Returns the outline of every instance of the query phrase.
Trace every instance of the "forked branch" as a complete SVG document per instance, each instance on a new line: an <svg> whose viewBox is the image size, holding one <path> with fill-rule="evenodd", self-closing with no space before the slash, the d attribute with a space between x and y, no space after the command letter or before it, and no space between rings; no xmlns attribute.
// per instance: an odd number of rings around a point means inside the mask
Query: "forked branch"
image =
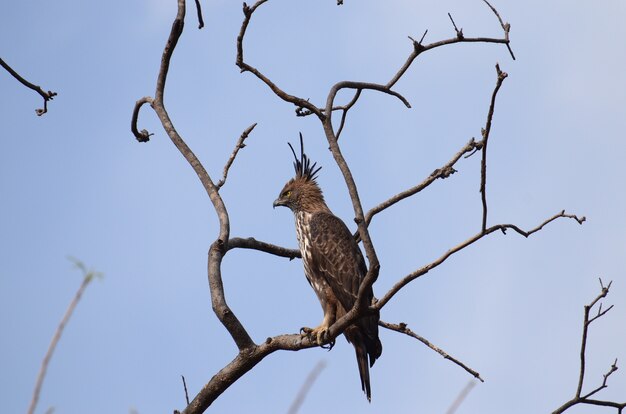
<svg viewBox="0 0 626 414"><path fill-rule="evenodd" d="M608 387L608 379L614 372L618 370L617 359L613 362L608 371L604 374L602 383L597 387L591 391L583 395L582 391L585 378L586 360L586 350L588 335L588 329L592 322L605 315L609 310L613 308L613 305L603 311L601 302L595 315L590 317L591 311L600 301L608 295L612 282L605 286L600 278L599 280L601 291L589 304L584 306L583 327L580 354L580 366L579 377L576 391L573 398L555 410L552 414L560 414L572 407L579 404L612 407L616 409L618 414L621 414L626 407L626 402L619 403L614 401L598 400L589 398L600 391Z"/></svg>
<svg viewBox="0 0 626 414"><path fill-rule="evenodd" d="M427 273L440 265L450 257L455 254L473 244L484 237L496 231L501 231L504 235L509 229L527 238L528 237L544 228L548 224L560 218L567 218L575 220L581 225L586 219L584 217L580 218L575 215L566 214L564 210L546 220L536 227L530 230L526 231L513 224L500 224L492 226L478 233L447 251L437 259L407 275L398 281L373 307L376 309L380 309L387 304L390 299L409 283Z"/></svg>

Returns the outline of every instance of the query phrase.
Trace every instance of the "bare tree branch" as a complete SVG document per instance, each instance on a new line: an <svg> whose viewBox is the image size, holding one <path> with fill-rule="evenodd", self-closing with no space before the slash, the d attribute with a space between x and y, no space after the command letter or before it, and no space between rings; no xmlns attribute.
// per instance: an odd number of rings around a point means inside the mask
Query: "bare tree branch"
<svg viewBox="0 0 626 414"><path fill-rule="evenodd" d="M244 142L245 140L256 126L258 123L254 123L245 130L244 130L236 144L234 149L223 170L223 176L221 180L217 183L217 187L220 188L225 184L227 178L228 172L239 150L244 148L245 146Z"/></svg>
<svg viewBox="0 0 626 414"><path fill-rule="evenodd" d="M139 141L147 141L150 135L146 130L139 131L136 125L140 108L149 102L159 118L164 129L174 144L197 174L211 201L219 220L219 234L209 250L208 275L213 310L238 347L238 355L206 383L184 410L184 414L203 413L225 390L267 356L278 350L296 351L318 346L317 341L297 333L275 336L257 345L226 303L221 273L221 262L228 251L235 248L253 249L289 259L300 257L300 252L250 238L230 238L230 226L228 213L219 193L219 188L226 180L228 172L245 138L240 139L224 169L223 180L215 184L200 162L176 131L164 105L164 90L171 57L183 30L185 13L185 0L178 0L178 10L163 54L156 86L155 98L145 97L136 102L131 125L132 132ZM503 39L483 38L467 38L460 36L423 46L423 38L418 42L413 41L414 51L393 78L386 84L345 81L337 83L330 90L323 110L306 100L286 93L257 69L244 61L243 40L253 14L266 0L259 0L253 6L243 5L244 18L237 40L237 66L244 72L250 72L269 87L279 98L296 106L296 114L303 116L314 114L320 119L333 156L344 177L353 205L359 235L364 245L370 268L360 286L357 300L353 308L331 326L328 332L328 340L332 340L358 319L369 313L377 312L406 284L442 263L451 255L496 230L504 231L511 229L527 237L558 217L574 218L581 223L585 220L561 212L531 231L524 231L511 223L493 226L454 248L436 261L401 279L383 299L372 306L364 301L365 293L372 285L378 276L380 266L367 227L369 222L365 218L354 179L338 145L338 138L344 128L347 112L356 104L364 89L374 90L394 96L410 107L408 101L392 88L403 75L417 56L426 50L453 43L464 42L508 43L508 31ZM445 178L454 172L453 166L463 154L483 148L483 144L471 141L443 168L433 173L422 187L412 189L391 198L385 208L419 191L438 178ZM337 107L334 102L340 89L355 89L354 97L345 105ZM332 122L332 112L342 110L342 116L336 133ZM376 211L369 215L370 220Z"/></svg>
<svg viewBox="0 0 626 414"><path fill-rule="evenodd" d="M17 80L25 86L30 89L36 92L43 98L44 102L43 108L36 109L36 113L39 117L47 112L47 105L48 101L53 99L57 94L56 92L48 91L44 91L41 87L30 82L25 79L18 73L13 69L0 57L0 65L11 75Z"/></svg>
<svg viewBox="0 0 626 414"><path fill-rule="evenodd" d="M257 240L251 237L249 238L231 238L228 243L228 249L240 248L256 250L275 255L281 257L285 257L291 260L295 258L301 258L301 253L299 249L290 249Z"/></svg>
<svg viewBox="0 0 626 414"><path fill-rule="evenodd" d="M289 94L285 92L257 69L244 61L243 46L243 42L245 34L251 18L256 9L268 0L260 0L250 7L244 1L243 6L243 12L245 17L239 34L237 38L237 51L236 64L241 70L241 72L251 72L271 89L278 97L287 102L294 104L298 108L304 108L317 115L320 119L324 117L320 109L306 100Z"/></svg>
<svg viewBox="0 0 626 414"><path fill-rule="evenodd" d="M226 303L221 274L221 261L228 248L226 244L229 240L230 226L228 213L219 192L219 188L214 183L209 175L196 156L176 131L164 105L164 91L171 58L178 41L183 31L185 14L186 9L184 0L178 0L178 8L177 15L172 25L170 34L163 52L161 64L156 85L156 95L150 104L159 118L164 129L174 144L197 174L213 205L220 223L219 235L216 241L212 243L209 251L208 274L212 305L215 314L227 330L240 350L252 347L254 343L244 327ZM150 98L143 98L136 103L133 120L137 121L135 114L143 103L150 102Z"/></svg>
<svg viewBox="0 0 626 414"><path fill-rule="evenodd" d="M510 45L509 35L510 31L510 24L508 23L504 23L501 17L498 12L487 0L483 0L489 7L496 16L504 32L506 43L505 43L510 54L513 60L515 60L516 59Z"/></svg>
<svg viewBox="0 0 626 414"><path fill-rule="evenodd" d="M585 377L586 361L586 350L588 335L588 329L591 323L608 312L614 306L611 306L602 312L601 307L601 303L595 317L590 318L590 312L597 303L608 295L612 282L605 286L600 278L600 283L601 291L589 304L584 306L583 328L580 355L580 369L576 392L573 398L565 403L554 411L553 414L559 414L564 412L575 405L582 404L611 407L616 408L619 414L626 408L626 402L621 403L610 401L593 400L589 398L608 386L608 378L618 369L617 358L603 377L601 385L584 395L581 396Z"/></svg>
<svg viewBox="0 0 626 414"><path fill-rule="evenodd" d="M204 22L202 12L201 5L199 0L195 0L195 3L197 12L197 16L199 25L198 24L198 29L202 29L204 26Z"/></svg>
<svg viewBox="0 0 626 414"><path fill-rule="evenodd" d="M333 108L333 110L337 109L341 109L343 111L339 127L338 127L336 135L336 139L338 140L344 127L347 115L347 113L357 101L361 95L362 89L357 89L355 94L351 101L347 104L341 107Z"/></svg>
<svg viewBox="0 0 626 414"><path fill-rule="evenodd" d="M304 400L323 369L326 367L326 363L324 360L320 360L314 367L308 375L303 384L296 397L292 403L288 411L288 414L296 414L304 401Z"/></svg>
<svg viewBox="0 0 626 414"><path fill-rule="evenodd" d="M365 216L365 221L368 226L375 215L381 212L399 202L422 191L435 181L438 179L444 179L455 173L456 169L453 168L456 163L462 156L482 147L482 142L476 142L473 137L460 151L455 154L451 160L440 168L435 170L424 180L419 184L393 196L369 210Z"/></svg>
<svg viewBox="0 0 626 414"><path fill-rule="evenodd" d="M449 360L462 368L467 372L484 383L484 381L478 372L470 368L462 362L450 355L423 337L417 334L407 327L407 324L403 323L395 324L390 323L380 320L378 324L384 328L410 336L416 339L434 351L438 353L445 359Z"/></svg>
<svg viewBox="0 0 626 414"><path fill-rule="evenodd" d="M184 388L186 402L188 406L189 404L189 399L187 387L185 378L182 374L181 376Z"/></svg>
<svg viewBox="0 0 626 414"><path fill-rule="evenodd" d="M57 346L65 327L72 315L86 288L94 278L101 276L101 273L86 269L84 264L77 260L71 259L77 268L81 270L83 274L83 280L70 303L55 332L50 343L41 365L27 413L32 414L34 413L38 402L41 390L47 371L49 363ZM47 411L54 410L52 407Z"/></svg>
<svg viewBox="0 0 626 414"><path fill-rule="evenodd" d="M497 82L492 95L489 109L485 128L482 131L482 149L481 172L480 190L483 208L482 225L482 231L485 232L487 225L487 209L486 186L486 181L487 177L486 170L487 146L491 128L497 94L504 80L509 75L505 72L502 72L498 64L496 64L497 78Z"/></svg>
<svg viewBox="0 0 626 414"><path fill-rule="evenodd" d="M143 97L137 101L134 107L131 122L131 130L138 142L148 142L152 134L145 129L139 131L137 127L139 113L141 108L144 104L148 103L152 106L153 99L150 97Z"/></svg>
<svg viewBox="0 0 626 414"><path fill-rule="evenodd" d="M511 224L500 224L492 226L478 233L461 243L450 249L436 260L420 268L406 276L396 283L373 307L379 310L397 293L406 285L419 277L424 275L441 264L451 256L469 246L487 235L499 230L506 234L506 231L510 229L527 238L531 235L541 230L546 225L559 218L568 218L576 220L580 225L585 221L585 217L579 218L577 216L566 214L565 211L561 211L545 221L538 226L528 231L520 229L517 225Z"/></svg>

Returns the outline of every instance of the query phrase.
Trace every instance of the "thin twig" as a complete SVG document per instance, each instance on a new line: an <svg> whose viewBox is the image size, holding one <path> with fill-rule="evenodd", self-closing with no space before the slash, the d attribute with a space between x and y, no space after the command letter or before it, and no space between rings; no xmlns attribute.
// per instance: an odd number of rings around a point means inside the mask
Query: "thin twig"
<svg viewBox="0 0 626 414"><path fill-rule="evenodd" d="M244 130L237 142L234 149L225 166L223 170L223 176L221 180L217 183L217 187L220 188L225 184L227 178L228 172L235 159L238 152L245 147L245 140L256 126L258 124L256 122Z"/></svg>
<svg viewBox="0 0 626 414"><path fill-rule="evenodd" d="M316 114L321 120L325 116L320 109L306 100L287 93L280 88L257 69L244 61L243 41L251 18L257 8L268 0L259 0L252 6L248 6L244 1L243 6L244 19L237 40L237 50L236 65L240 68L241 72L249 72L253 74L264 83L280 98L287 102L291 103L300 108L305 108L311 112Z"/></svg>
<svg viewBox="0 0 626 414"><path fill-rule="evenodd" d="M53 99L57 94L56 92L48 91L44 91L41 87L30 82L25 79L20 75L13 69L0 57L0 66L1 66L18 81L28 88L36 92L43 98L44 102L43 108L36 109L36 113L39 117L47 112L47 105L48 101Z"/></svg>
<svg viewBox="0 0 626 414"><path fill-rule="evenodd" d="M184 388L186 402L188 406L190 402L190 400L189 399L187 387L185 378L182 374L181 376Z"/></svg>
<svg viewBox="0 0 626 414"><path fill-rule="evenodd" d="M202 29L204 26L204 22L202 12L201 5L199 0L195 0L195 3L197 12L197 16L199 25L198 24L198 29Z"/></svg>
<svg viewBox="0 0 626 414"><path fill-rule="evenodd" d="M393 196L369 210L365 216L366 225L369 225L375 215L403 200L422 191L435 181L438 179L446 179L457 171L453 168L457 161L464 155L482 147L482 143L476 142L473 138L468 142L453 157L453 158L440 168L435 170L425 179L419 184ZM356 236L358 240L358 233Z"/></svg>
<svg viewBox="0 0 626 414"><path fill-rule="evenodd" d="M501 17L498 12L487 0L483 0L489 7L496 16L497 17L504 32L505 36L506 43L505 43L510 54L513 60L516 60L515 56L511 48L510 43L509 37L510 29L510 25L508 22L504 23Z"/></svg>
<svg viewBox="0 0 626 414"><path fill-rule="evenodd" d="M53 336L43 360L38 374L32 397L27 413L32 414L34 413L38 402L42 386L47 372L48 366L66 325L73 313L85 290L91 281L96 277L102 276L101 274L92 270L88 270L80 261L70 259L74 261L75 266L81 270L83 274L83 279L79 287L69 305L56 330Z"/></svg>
<svg viewBox="0 0 626 414"><path fill-rule="evenodd" d="M348 111L352 108L359 98L361 94L362 90L363 89L357 89L355 94L351 101L346 105L339 108L343 111L339 127L336 134L336 139L339 140L339 138L344 127ZM335 108L332 109L335 110Z"/></svg>
<svg viewBox="0 0 626 414"><path fill-rule="evenodd" d="M300 408L310 390L320 374L322 370L326 367L326 363L324 360L320 360L314 367L308 375L291 405L287 413L290 414L296 414Z"/></svg>
<svg viewBox="0 0 626 414"><path fill-rule="evenodd" d="M487 225L487 210L486 187L486 180L487 176L486 171L487 146L490 133L495 106L496 96L504 80L508 76L506 72L502 72L498 64L496 64L497 78L497 82L492 94L489 110L485 127L482 131L483 140L482 141L481 179L480 184L480 190L483 208L482 223L482 228L483 233L486 229Z"/></svg>
<svg viewBox="0 0 626 414"><path fill-rule="evenodd" d="M464 37L462 30L462 28L460 29L458 29L452 17L451 13L448 13L448 16L453 25L455 31L458 39L463 39Z"/></svg>
<svg viewBox="0 0 626 414"><path fill-rule="evenodd" d="M462 362L451 356L440 348L433 344L431 342L409 329L405 323L393 324L380 320L378 324L384 328L410 336L416 339L434 351L438 353L445 359L449 360L462 368L467 372L482 382L484 381L478 372L470 368Z"/></svg>

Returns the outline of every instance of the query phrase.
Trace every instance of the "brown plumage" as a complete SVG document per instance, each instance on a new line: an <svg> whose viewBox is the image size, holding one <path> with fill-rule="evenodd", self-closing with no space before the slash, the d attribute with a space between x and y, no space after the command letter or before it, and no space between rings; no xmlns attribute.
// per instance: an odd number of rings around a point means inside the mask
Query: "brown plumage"
<svg viewBox="0 0 626 414"><path fill-rule="evenodd" d="M311 164L310 160L303 151L302 135L300 135L301 152L299 160L290 144L295 159L294 166L297 175L286 183L274 205L289 207L295 216L297 238L301 252L306 277L318 297L324 313L323 322L315 329L303 328L304 333L313 337L321 346L327 342L327 330L335 321L343 316L355 303L360 284L368 271L360 249L344 222L333 214L326 204L321 189L314 178L321 167L315 168L316 164ZM381 354L382 345L378 337L378 314L362 318L354 324L345 329L344 334L346 338L355 348L362 388L371 401L369 369ZM370 288L366 298L369 304L373 299L373 293Z"/></svg>

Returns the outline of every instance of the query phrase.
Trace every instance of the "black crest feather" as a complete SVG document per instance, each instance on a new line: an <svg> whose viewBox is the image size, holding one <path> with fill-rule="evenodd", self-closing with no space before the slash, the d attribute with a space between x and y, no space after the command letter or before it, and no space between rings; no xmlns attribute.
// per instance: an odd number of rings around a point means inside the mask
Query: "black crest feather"
<svg viewBox="0 0 626 414"><path fill-rule="evenodd" d="M297 178L303 178L308 181L316 179L316 174L320 171L322 167L315 168L317 164L316 162L312 164L310 158L304 153L303 142L303 138L302 133L299 134L300 140L300 156L299 160L292 145L289 142L288 144L293 154L295 160L293 165Z"/></svg>

